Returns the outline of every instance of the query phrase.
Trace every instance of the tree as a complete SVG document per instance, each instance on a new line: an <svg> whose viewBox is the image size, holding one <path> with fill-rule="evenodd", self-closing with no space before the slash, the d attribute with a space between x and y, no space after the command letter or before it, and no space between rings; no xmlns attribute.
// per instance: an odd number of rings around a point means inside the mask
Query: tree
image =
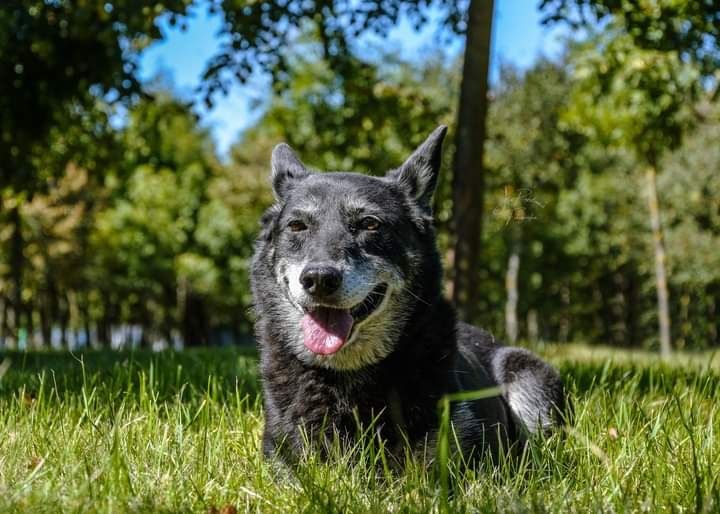
<svg viewBox="0 0 720 514"><path fill-rule="evenodd" d="M329 170L352 169L374 174L382 174L402 163L411 151L424 140L426 127L445 122L450 122L453 114L453 94L446 94L448 83L457 83L454 70L443 63L442 56L430 57L423 66L414 66L386 53L381 60L382 64L374 65L352 58L347 61L346 79L340 81L316 50L316 45L310 42L295 54L288 63L288 81L285 88L274 95L261 121L248 135L256 137L260 134L285 140L314 166Z"/></svg>
<svg viewBox="0 0 720 514"><path fill-rule="evenodd" d="M484 167L485 128L487 108L487 97L493 5L493 0L471 0L468 9L468 25L457 126L456 153L453 171L453 214L455 237L453 260L453 299L460 318L466 321L477 320L481 292L477 270L480 259L484 213L485 178Z"/></svg>
<svg viewBox="0 0 720 514"><path fill-rule="evenodd" d="M63 135L67 132L76 132L76 127L87 128L83 121L91 110L95 112L99 99L128 99L140 92L140 86L135 76L138 52L152 40L162 38L156 23L158 16L168 14L173 18L183 14L192 0L170 0L158 5L154 0L94 0L86 2L51 2L40 0L11 0L0 6L0 110L3 114L0 120L0 210L7 210L8 221L14 228L13 236L9 239L10 269L14 284L12 295L15 324L19 325L24 314L22 281L25 237L22 231L21 206L55 178L62 176L73 155L76 143ZM96 123L107 124L107 118L95 118ZM91 134L97 131L96 125L89 130Z"/></svg>
<svg viewBox="0 0 720 514"><path fill-rule="evenodd" d="M209 134L198 126L197 119L188 106L164 93L156 92L153 100L138 103L129 114L129 122L121 136L125 151L121 175L109 193L113 201L98 216L91 239L96 270L111 279L99 280L101 290L105 287L102 310L110 316L107 324L119 318L147 327L169 340L173 327L181 326L185 345L207 344L209 337L208 291L215 287L214 280L221 280L197 236L202 211L208 199L208 187L219 168Z"/></svg>
<svg viewBox="0 0 720 514"><path fill-rule="evenodd" d="M350 90L357 75L357 50L350 42L365 31L385 35L405 14L418 28L427 22L427 3L415 0L354 2L346 0L324 0L317 2L266 0L247 4L226 0L215 0L215 8L224 10L226 23L224 29L229 41L212 60L206 71L204 88L210 103L213 92L227 90L229 82L228 71L244 82L257 67L271 73L276 84L286 83L288 71L288 51L294 36L309 24L315 24L325 60L338 81L347 81ZM462 318L471 319L476 316L480 292L476 273L480 252L483 212L483 154L487 105L487 86L493 7L493 0L471 0L467 5L449 0L441 0L433 4L443 12L442 25L453 33L467 36L457 125L456 156L453 187L455 230L454 268L456 278L453 295ZM373 94L366 99L370 111L382 109L382 99ZM367 125L361 132L370 133L375 128ZM436 122L421 130L425 134ZM418 133L407 133L406 137L416 137Z"/></svg>
<svg viewBox="0 0 720 514"><path fill-rule="evenodd" d="M3 114L0 124L0 188L11 187L19 192L41 184L44 178L38 171L52 172L38 168L36 160L41 155L50 132L54 127L70 125L64 119L91 105L106 94L116 98L127 98L140 92L140 86L135 76L138 52L151 41L162 37L156 19L162 15L183 15L191 0L170 0L158 5L154 0L131 1L127 0L94 0L87 2L48 2L40 0L11 0L0 7L0 108Z"/></svg>
<svg viewBox="0 0 720 514"><path fill-rule="evenodd" d="M621 25L632 39L633 45L646 50L671 53L680 52L697 67L703 76L713 76L720 65L720 5L713 1L675 0L656 0L652 2L635 2L624 0L541 0L540 8L546 12L545 23L565 22L576 28L590 26L594 23L604 23L611 20L616 24Z"/></svg>
<svg viewBox="0 0 720 514"><path fill-rule="evenodd" d="M716 144L720 137L720 111L717 105L711 106L705 104L700 106L706 115L695 131L687 136L680 147L661 162L663 173L658 176L658 187L664 194L669 261L672 265L670 280L674 301L672 306L674 315L677 320L674 336L676 344L679 348L712 346L720 343L720 255L717 251L720 245L720 147Z"/></svg>
<svg viewBox="0 0 720 514"><path fill-rule="evenodd" d="M559 191L552 231L562 243L562 254L559 262L563 281L567 284L567 318L572 324L569 331L574 339L594 341L620 346L640 345L649 340L656 341L656 299L653 277L653 264L647 257L652 251L650 239L642 236L648 232L647 214L636 206L643 206L643 190L633 185L638 181L637 171L638 167L632 151L622 148L609 148L601 143L590 140L577 150L577 177L572 186Z"/></svg>
<svg viewBox="0 0 720 514"><path fill-rule="evenodd" d="M500 233L505 248L504 257L507 263L505 269L505 332L508 342L514 343L520 335L519 309L528 312L549 309L551 302L548 292L562 277L553 274L547 253L555 246L552 227L555 222L553 216L559 192L573 184L576 171L575 154L581 146L580 138L572 130L562 127L558 120L566 106L570 83L565 62L540 61L523 74L510 67L502 68L499 84L494 90L488 118L487 164L489 172L487 196L491 215L487 224L492 238L499 239ZM539 292L533 284L540 276L545 284ZM567 325L569 316L565 315L563 323ZM545 320L553 317L548 311ZM558 305L558 311L568 306ZM539 263L540 252L544 262ZM491 247L492 241L483 243Z"/></svg>
<svg viewBox="0 0 720 514"><path fill-rule="evenodd" d="M700 77L712 78L720 62L720 6L715 2L660 0L648 4L618 0L542 0L540 7L548 12L547 22L566 21L576 26L587 25L591 20L608 22L604 41L600 41L601 53L589 59L580 74L586 78L580 87L583 106L580 110L589 115L601 130L610 128L612 118L619 119L611 133L632 147L643 164L654 245L660 347L663 356L671 352L669 301L667 288L666 257L657 187L657 167L663 149L677 147L688 124L680 115L687 102L697 101L701 88ZM603 106L592 106L588 98L600 98ZM715 98L720 90L715 77Z"/></svg>

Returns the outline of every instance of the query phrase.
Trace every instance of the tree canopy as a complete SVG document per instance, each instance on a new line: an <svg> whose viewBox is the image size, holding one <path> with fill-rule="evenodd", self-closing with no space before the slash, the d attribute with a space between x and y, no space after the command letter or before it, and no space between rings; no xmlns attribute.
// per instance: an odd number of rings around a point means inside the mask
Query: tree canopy
<svg viewBox="0 0 720 514"><path fill-rule="evenodd" d="M82 125L88 110L94 110L99 97L122 99L141 93L141 88L137 78L137 55L149 43L162 37L157 23L160 16L182 16L192 0L168 0L160 4L153 0L129 1L48 2L41 0L9 0L0 9L0 111L4 113L0 121L0 188L11 186L20 190L42 185L48 173L64 167L43 166L40 162L55 133ZM97 116L100 112L93 112L95 126L107 121ZM77 144L74 137L70 144Z"/></svg>
<svg viewBox="0 0 720 514"><path fill-rule="evenodd" d="M422 25L428 12L423 2L254 2L211 2L225 17L228 44L210 64L202 92L206 95L236 71L241 79L261 69L276 75L257 122L237 139L227 157L218 155L214 140L192 105L168 88L138 81L136 64L143 47L160 38L159 20L183 21L191 2L46 2L25 0L0 7L0 73L0 107L5 115L0 121L0 341L12 345L156 345L224 343L248 339L252 323L248 267L261 213L272 201L268 180L270 149L281 140L290 143L308 164L317 168L381 174L400 164L431 129L442 122L458 135L463 85L476 92L460 56L449 59L441 48L418 61L406 60L381 45L364 54L356 49L358 33L375 33L379 42L403 14ZM463 213L484 225L467 225L481 240L469 273L481 293L474 307L477 322L501 336L517 339L597 342L658 348L659 290L665 287L666 328L676 349L720 344L720 269L715 249L720 243L720 210L717 85L711 63L717 56L716 8L708 2L543 1L547 21L581 24L587 29L558 59L541 59L525 70L504 66L488 97L486 155L470 171L482 182L482 195L470 194L473 210ZM433 204L442 257L448 270L457 256L457 182L453 177L459 138L446 145L439 186ZM440 2L440 24L448 33L467 34L469 5ZM658 280L658 262L663 263L664 287Z"/></svg>

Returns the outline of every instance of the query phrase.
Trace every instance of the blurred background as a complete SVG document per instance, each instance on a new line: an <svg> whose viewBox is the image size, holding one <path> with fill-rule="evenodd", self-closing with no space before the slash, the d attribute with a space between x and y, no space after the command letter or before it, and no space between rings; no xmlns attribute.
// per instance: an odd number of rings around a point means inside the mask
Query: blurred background
<svg viewBox="0 0 720 514"><path fill-rule="evenodd" d="M272 200L268 182L270 150L277 142L288 141L313 168L381 174L398 165L440 122L450 125L441 180L434 205L449 295L464 319L481 324L509 342L576 342L661 351L718 347L720 324L720 5L714 1L676 0L434 0L5 0L0 7L0 348L171 347L253 344L248 268L259 217Z"/></svg>

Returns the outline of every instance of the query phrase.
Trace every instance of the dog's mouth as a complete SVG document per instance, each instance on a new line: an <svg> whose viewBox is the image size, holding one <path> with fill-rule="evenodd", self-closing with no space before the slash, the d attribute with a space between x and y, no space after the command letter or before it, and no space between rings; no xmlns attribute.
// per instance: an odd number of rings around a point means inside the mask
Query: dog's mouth
<svg viewBox="0 0 720 514"><path fill-rule="evenodd" d="M355 306L349 309L340 309L324 306L318 306L311 309L306 309L302 321L303 334L305 347L315 354L324 355L330 355L338 352L350 338L355 326L366 319L379 308L385 298L389 286L384 283L377 286L367 295L365 299Z"/></svg>
<svg viewBox="0 0 720 514"><path fill-rule="evenodd" d="M362 322L374 312L376 311L384 299L389 285L382 283L377 286L368 294L364 300L350 310L350 313L355 323Z"/></svg>

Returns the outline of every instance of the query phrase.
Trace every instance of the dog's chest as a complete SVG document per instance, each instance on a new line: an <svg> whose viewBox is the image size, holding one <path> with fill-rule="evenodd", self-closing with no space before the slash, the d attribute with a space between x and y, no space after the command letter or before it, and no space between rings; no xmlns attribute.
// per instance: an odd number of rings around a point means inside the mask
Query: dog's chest
<svg viewBox="0 0 720 514"><path fill-rule="evenodd" d="M306 370L291 377L273 377L270 384L276 401L282 410L295 420L301 419L307 422L320 422L329 421L337 424L337 419L349 416L359 417L362 422L386 409L387 401L380 385L361 375L346 377L324 372L324 370Z"/></svg>
<svg viewBox="0 0 720 514"><path fill-rule="evenodd" d="M349 435L373 426L373 431L391 443L406 438L424 437L427 431L433 427L436 420L435 403L430 399L419 401L426 396L413 395L407 388L373 375L340 376L313 370L305 371L279 381L277 374L271 383L266 383L266 394L270 391L284 419L285 430L291 431L300 425L319 431L331 427Z"/></svg>

